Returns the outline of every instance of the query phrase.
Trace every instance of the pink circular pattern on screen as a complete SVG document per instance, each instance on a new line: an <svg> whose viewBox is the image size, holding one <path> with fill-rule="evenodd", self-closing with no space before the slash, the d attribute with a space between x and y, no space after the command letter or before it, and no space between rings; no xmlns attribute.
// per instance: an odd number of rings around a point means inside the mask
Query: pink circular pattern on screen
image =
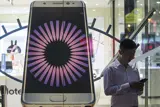
<svg viewBox="0 0 160 107"><path fill-rule="evenodd" d="M45 84L50 84L50 86L58 87L62 86L66 86L67 84L71 84L81 78L84 73L86 72L85 68L88 68L87 45L86 47L86 38L85 34L82 34L82 30L77 28L78 27L70 23L68 23L64 21L60 22L59 20L55 21L56 22L51 21L48 23L44 23L44 25L42 26L38 26L38 29L34 30L32 35L31 33L30 38L30 40L28 56L29 56L28 61L28 66L30 69L30 71L38 81L42 82ZM70 56L67 61L63 64L58 66L53 64L49 63L45 55L46 49L48 45L55 43L55 42L57 43L59 42L66 45L70 51L69 51Z"/></svg>

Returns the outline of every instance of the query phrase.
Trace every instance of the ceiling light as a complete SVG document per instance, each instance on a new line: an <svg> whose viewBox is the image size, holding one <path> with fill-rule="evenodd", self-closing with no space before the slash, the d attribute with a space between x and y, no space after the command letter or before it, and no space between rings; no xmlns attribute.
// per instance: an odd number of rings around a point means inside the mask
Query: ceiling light
<svg viewBox="0 0 160 107"><path fill-rule="evenodd" d="M139 2L138 0L137 2Z"/></svg>
<svg viewBox="0 0 160 107"><path fill-rule="evenodd" d="M117 5L120 6L120 4Z"/></svg>
<svg viewBox="0 0 160 107"><path fill-rule="evenodd" d="M131 27L130 23L129 25L128 23L128 27Z"/></svg>
<svg viewBox="0 0 160 107"><path fill-rule="evenodd" d="M92 11L96 11L94 8Z"/></svg>
<svg viewBox="0 0 160 107"><path fill-rule="evenodd" d="M160 4L160 1L157 1L157 4Z"/></svg>
<svg viewBox="0 0 160 107"><path fill-rule="evenodd" d="M151 21L151 18L149 18L148 21Z"/></svg>
<svg viewBox="0 0 160 107"><path fill-rule="evenodd" d="M141 6L143 5L141 4L140 4Z"/></svg>
<svg viewBox="0 0 160 107"><path fill-rule="evenodd" d="M138 19L138 21L141 21L143 19Z"/></svg>
<svg viewBox="0 0 160 107"><path fill-rule="evenodd" d="M156 14L156 12L153 13Z"/></svg>
<svg viewBox="0 0 160 107"><path fill-rule="evenodd" d="M99 4L96 4L97 7Z"/></svg>

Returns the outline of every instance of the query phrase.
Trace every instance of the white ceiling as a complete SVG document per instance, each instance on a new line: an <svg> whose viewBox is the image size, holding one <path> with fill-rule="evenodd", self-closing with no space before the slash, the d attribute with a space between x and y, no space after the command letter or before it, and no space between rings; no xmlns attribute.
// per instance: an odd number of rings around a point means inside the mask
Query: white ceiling
<svg viewBox="0 0 160 107"><path fill-rule="evenodd" d="M22 14L29 13L29 6L32 1L36 1L34 0L0 0L0 14L12 14L10 13L17 14ZM87 8L97 8L101 7L103 8L112 6L107 3L111 0L82 0L85 1ZM116 0L116 7L124 7L124 0ZM143 0L136 0L138 1L137 4L138 7L144 6ZM54 1L52 0L37 0L40 1ZM12 1L13 5L12 6L10 1ZM62 0L58 0L56 1L60 1Z"/></svg>
<svg viewBox="0 0 160 107"><path fill-rule="evenodd" d="M10 1L12 1L14 6L27 6L33 1L35 0L0 0L1 2L0 1L0 6L11 6ZM108 4L109 0L84 0L88 6L106 6ZM46 1L44 0L38 0L41 1ZM54 1L52 0L46 0L49 1ZM58 1L62 1L60 0L55 0ZM96 5L97 4L99 5Z"/></svg>
<svg viewBox="0 0 160 107"><path fill-rule="evenodd" d="M0 14L9 14L11 13L16 14L20 14L24 13L24 14L29 12L29 6L32 1L35 1L33 0L0 0ZM108 4L109 0L84 0L86 4L87 8L97 8L102 7L106 7L110 6ZM44 0L38 0L41 1L46 1ZM52 0L46 0L49 1L54 1ZM13 5L11 3L12 1ZM61 0L57 0L59 1Z"/></svg>

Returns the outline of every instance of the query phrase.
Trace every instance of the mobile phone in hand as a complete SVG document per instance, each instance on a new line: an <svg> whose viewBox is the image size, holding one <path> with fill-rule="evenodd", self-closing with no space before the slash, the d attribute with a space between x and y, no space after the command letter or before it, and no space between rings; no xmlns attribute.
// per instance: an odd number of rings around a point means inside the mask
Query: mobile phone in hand
<svg viewBox="0 0 160 107"><path fill-rule="evenodd" d="M145 78L143 79L141 79L140 82L144 83L149 79Z"/></svg>

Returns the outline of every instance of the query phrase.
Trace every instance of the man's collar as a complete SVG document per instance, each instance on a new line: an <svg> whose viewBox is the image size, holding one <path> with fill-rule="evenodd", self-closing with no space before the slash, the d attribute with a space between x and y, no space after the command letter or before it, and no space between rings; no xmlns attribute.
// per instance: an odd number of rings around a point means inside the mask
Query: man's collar
<svg viewBox="0 0 160 107"><path fill-rule="evenodd" d="M115 61L115 64L117 67L122 66L122 65L117 58Z"/></svg>
<svg viewBox="0 0 160 107"><path fill-rule="evenodd" d="M117 58L115 61L115 66L120 67L118 66L123 66ZM127 65L130 66L130 64Z"/></svg>

